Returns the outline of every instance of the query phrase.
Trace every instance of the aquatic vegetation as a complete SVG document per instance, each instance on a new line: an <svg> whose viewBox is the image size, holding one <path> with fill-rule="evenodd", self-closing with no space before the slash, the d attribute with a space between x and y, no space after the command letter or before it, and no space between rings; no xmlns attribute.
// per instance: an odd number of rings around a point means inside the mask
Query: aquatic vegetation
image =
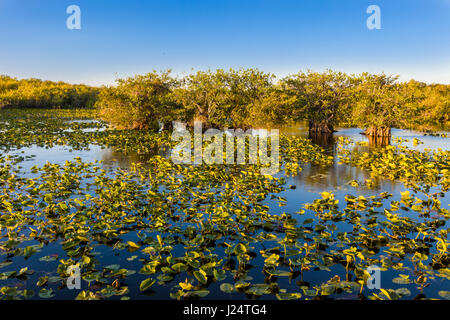
<svg viewBox="0 0 450 320"><path fill-rule="evenodd" d="M424 152L410 149L402 145L402 141L396 140L400 144L390 146L369 152L361 152L355 149L351 150L345 147L353 142L341 138L339 148L339 157L341 162L369 170L373 176L382 176L393 180L397 179L401 179L407 187L411 187L416 191L422 191L428 193L432 188L439 187L441 192L445 192L449 189L450 177L450 151L441 149L435 150L428 150Z"/></svg>
<svg viewBox="0 0 450 320"><path fill-rule="evenodd" d="M109 129L104 122L74 122L76 118L86 120L94 116L87 111L41 111L28 114L6 109L1 122L0 150L0 299L122 299L150 297L169 299L219 298L326 299L336 298L377 299L448 298L448 285L450 278L448 228L449 211L443 204L449 184L449 152L440 150L417 151L398 145L366 152L350 147L351 141L343 138L338 149L341 165L320 147L301 137L280 136L280 173L273 176L261 175L261 164L231 165L175 165L165 153L174 145L167 133ZM25 170L20 166L34 159L4 154L10 150L18 151L32 145L47 147L65 145L75 150L88 149L95 145L115 148L125 153L137 153L143 157L126 167L105 168L100 161L87 162L76 156L64 163L48 163ZM331 190L322 192L315 200L307 201L302 193L296 193L299 202L293 206L288 199L288 192L298 192L289 180L301 175L311 166L328 167L348 165L371 171L372 179L350 181L344 197ZM383 177L402 182L405 188L400 194L371 191L369 195L359 192ZM367 287L368 267L378 265L383 273L382 289L371 290ZM74 265L80 268L81 290L69 290L66 285Z"/></svg>

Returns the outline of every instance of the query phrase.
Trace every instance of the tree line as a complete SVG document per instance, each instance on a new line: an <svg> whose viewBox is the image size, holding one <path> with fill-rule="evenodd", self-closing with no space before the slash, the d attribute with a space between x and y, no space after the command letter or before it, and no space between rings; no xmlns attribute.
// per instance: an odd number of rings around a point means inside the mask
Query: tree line
<svg viewBox="0 0 450 320"><path fill-rule="evenodd" d="M133 129L159 130L161 122L169 130L173 121L182 121L192 126L195 120L203 121L203 128L243 128L283 125L307 120L312 133L332 133L336 126L359 127L366 128L365 134L376 136L389 136L391 127L423 129L431 126L450 126L450 85L436 84L431 85L416 81L400 82L397 76L382 74L349 74L327 70L323 72L300 72L278 80L273 74L256 69L220 69L195 72L181 78L172 76L170 71L153 72L117 80L116 85L99 88L36 80L18 80L2 76L0 83L0 106L35 107L66 107L95 106L99 111L100 116L118 128Z"/></svg>
<svg viewBox="0 0 450 320"><path fill-rule="evenodd" d="M427 126L449 125L450 103L450 86L438 84L428 85L419 81L399 82L398 76L365 73L354 75L328 70L324 72L302 72L288 76L277 81L275 75L255 69L219 70L199 71L179 79L170 76L170 71L156 72L118 80L117 86L105 88L101 91L97 104L104 118L117 126L128 128L158 128L158 122L165 123L167 129L173 120L180 120L192 125L193 121L198 120L203 122L204 127L229 128L246 128L267 125L279 125L308 120L310 132L321 133L333 132L335 126L353 126L366 128L366 134L377 136L389 136L391 127L408 128L423 128Z"/></svg>
<svg viewBox="0 0 450 320"><path fill-rule="evenodd" d="M89 108L95 105L100 88L83 85L75 85L62 82L45 81L33 78L17 80L19 79L4 75L0 75L0 109L8 107L23 108Z"/></svg>

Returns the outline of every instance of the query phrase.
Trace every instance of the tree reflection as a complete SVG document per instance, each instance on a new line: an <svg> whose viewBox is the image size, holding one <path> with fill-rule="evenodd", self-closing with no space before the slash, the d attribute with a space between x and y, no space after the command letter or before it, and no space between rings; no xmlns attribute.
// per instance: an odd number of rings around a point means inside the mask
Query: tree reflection
<svg viewBox="0 0 450 320"><path fill-rule="evenodd" d="M369 149L378 148L382 148L387 146L390 145L391 141L391 136L374 136L368 135L370 136L365 136L368 138L369 142Z"/></svg>
<svg viewBox="0 0 450 320"><path fill-rule="evenodd" d="M149 161L153 156L158 155L165 156L167 155L167 151L155 147L151 151L146 153L130 152L126 153L115 148L110 148L103 150L102 155L102 160L105 167L114 167L118 166L125 169L129 168L132 163L145 163Z"/></svg>
<svg viewBox="0 0 450 320"><path fill-rule="evenodd" d="M313 143L321 147L325 150L325 152L331 155L333 155L335 151L336 141L333 134L331 133L316 133L310 132L308 135L308 139L310 139L312 143Z"/></svg>

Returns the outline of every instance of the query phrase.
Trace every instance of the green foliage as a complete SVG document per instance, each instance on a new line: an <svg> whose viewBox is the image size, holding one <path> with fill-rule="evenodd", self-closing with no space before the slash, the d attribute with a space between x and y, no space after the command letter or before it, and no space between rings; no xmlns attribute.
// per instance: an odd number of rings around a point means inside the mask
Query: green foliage
<svg viewBox="0 0 450 320"><path fill-rule="evenodd" d="M352 119L358 124L363 124L366 126L383 127L381 126L391 127L395 124L397 119L401 116L402 96L400 90L400 86L394 84L398 77L396 76L389 76L384 74L378 75L373 75L365 73L360 76L353 79L354 83L355 98L353 105Z"/></svg>
<svg viewBox="0 0 450 320"><path fill-rule="evenodd" d="M158 120L166 124L174 119L177 107L172 97L172 90L177 86L177 82L170 77L170 71L166 71L160 73L154 72L124 79L118 79L116 87L106 87L101 91L96 105L99 109L101 117L115 126L119 128L136 129L151 129L157 131L159 128Z"/></svg>
<svg viewBox="0 0 450 320"><path fill-rule="evenodd" d="M389 76L384 74L376 75L364 73L362 75L356 76L352 76L352 100L350 115L349 117L342 117L342 124L348 126L371 127L386 127L411 128L423 129L429 126L445 126L449 124L450 104L450 85L430 85L412 80L408 82L397 82L398 76Z"/></svg>
<svg viewBox="0 0 450 320"><path fill-rule="evenodd" d="M93 107L97 97L98 89L84 85L74 85L62 82L43 81L39 79L25 79L19 80L3 75L0 78L0 109L7 107L32 108L88 108Z"/></svg>
<svg viewBox="0 0 450 320"><path fill-rule="evenodd" d="M172 87L172 104L176 104L176 110L166 109L165 114L170 114L171 118L192 124L196 120L203 122L203 127L227 128L248 128L263 125L268 126L286 124L301 120L309 120L311 131L332 132L335 125L345 126L376 127L425 128L429 126L449 124L450 104L450 85L428 85L415 81L400 83L397 76L381 74L377 75L366 73L359 75L351 75L330 70L321 73L309 71L289 76L276 82L273 74L263 72L257 69L200 71L186 76L179 81L170 80L181 85ZM117 87L110 90L121 90Z"/></svg>
<svg viewBox="0 0 450 320"><path fill-rule="evenodd" d="M307 71L307 73L301 72L295 75L290 76L282 80L282 85L289 94L295 97L295 103L292 110L292 116L297 120L306 119L310 121L310 125L317 123L321 123L331 126L339 120L339 116L343 116L347 112L349 104L351 103L351 80L349 76L343 73L329 70L323 73Z"/></svg>
<svg viewBox="0 0 450 320"><path fill-rule="evenodd" d="M437 84L429 85L412 80L402 85L403 94L407 97L404 102L404 111L401 119L410 119L402 127L420 128L424 129L428 125L434 125L448 127L450 124L450 85Z"/></svg>
<svg viewBox="0 0 450 320"><path fill-rule="evenodd" d="M288 94L295 97L295 103L290 106L290 118L297 120L309 120L311 125L329 126L331 130L333 125L366 127L376 127L423 128L436 125L448 125L450 110L450 85L430 85L412 80L404 83L398 82L398 76L364 73L360 75L349 75L328 70L323 73L312 72L302 73L284 78L281 83L284 89Z"/></svg>
<svg viewBox="0 0 450 320"><path fill-rule="evenodd" d="M185 107L185 116L183 120L188 121L198 120L203 122L206 127L234 127L245 128L264 123L278 123L282 122L283 109L287 106L288 98L280 89L273 84L275 76L269 73L265 73L257 69L243 69L226 71L219 69L214 72L210 71L199 71L195 74L189 75L182 80L183 86L176 91L177 101Z"/></svg>

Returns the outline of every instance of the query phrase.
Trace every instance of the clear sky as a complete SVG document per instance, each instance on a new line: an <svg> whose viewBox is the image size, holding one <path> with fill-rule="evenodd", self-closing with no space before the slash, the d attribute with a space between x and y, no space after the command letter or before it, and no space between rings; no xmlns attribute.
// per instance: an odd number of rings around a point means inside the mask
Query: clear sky
<svg viewBox="0 0 450 320"><path fill-rule="evenodd" d="M255 67L281 76L307 69L321 71L327 68L352 73L367 71L377 73L399 74L402 80L415 79L427 82L450 83L450 0L211 0L207 1L189 0L130 0L124 1L102 0L0 0L0 73L20 78L31 77L97 85L113 83L115 78L171 68L177 74L189 73L193 69ZM73 3L81 8L81 30L68 30L66 8ZM378 5L381 9L381 30L369 30L365 24L369 15L365 12L369 5Z"/></svg>

